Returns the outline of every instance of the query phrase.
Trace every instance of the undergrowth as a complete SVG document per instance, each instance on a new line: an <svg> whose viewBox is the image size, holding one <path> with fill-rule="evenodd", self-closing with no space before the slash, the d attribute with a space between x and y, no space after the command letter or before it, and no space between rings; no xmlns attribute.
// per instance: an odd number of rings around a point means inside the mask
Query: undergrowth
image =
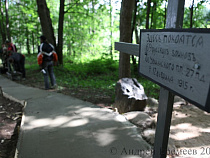
<svg viewBox="0 0 210 158"><path fill-rule="evenodd" d="M118 73L119 61L108 58L88 59L82 61L77 58L72 58L68 56L64 56L64 65L62 66L55 66L54 68L57 84L60 86L71 88L86 88L94 90L103 91L109 93L111 94L109 95L114 95L116 82L118 81ZM136 78L143 86L146 94L149 97L153 97L157 99L158 99L159 91L159 86L156 84L142 77L138 74L138 70L134 69L133 65L131 65L132 71L132 78ZM25 65L27 73L31 73L38 68L36 57L36 54L32 55L26 55L26 63ZM40 73L36 73L38 74L32 74L34 75L40 75ZM39 78L38 76L36 77Z"/></svg>

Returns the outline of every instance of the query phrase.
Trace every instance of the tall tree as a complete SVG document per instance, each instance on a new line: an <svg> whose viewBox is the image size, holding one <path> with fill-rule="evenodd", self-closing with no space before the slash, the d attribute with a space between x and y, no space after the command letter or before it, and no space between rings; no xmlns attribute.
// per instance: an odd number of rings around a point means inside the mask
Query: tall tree
<svg viewBox="0 0 210 158"><path fill-rule="evenodd" d="M134 6L133 17L132 27L131 38L131 44L133 41L133 36L134 30L136 34L135 33L136 37L136 41L138 44L138 35L137 31L138 33L136 21L137 13L137 4L139 0L135 0ZM134 71L137 72L137 68L136 59L133 54L132 57L132 62L134 67Z"/></svg>
<svg viewBox="0 0 210 158"><path fill-rule="evenodd" d="M31 54L30 47L29 33L28 28L26 28L26 41L27 53L30 54Z"/></svg>
<svg viewBox="0 0 210 158"><path fill-rule="evenodd" d="M112 0L109 0L110 12L110 54L112 60L113 58L112 49L113 49L112 45L113 39L112 41L113 37L112 39L113 32L112 29L113 25L112 12Z"/></svg>
<svg viewBox="0 0 210 158"><path fill-rule="evenodd" d="M65 11L64 13L64 8L65 0L60 0L60 6L59 19L58 34L58 47L57 51L58 55L58 60L61 65L63 65L63 29L64 15Z"/></svg>
<svg viewBox="0 0 210 158"><path fill-rule="evenodd" d="M131 27L133 10L134 6L135 0L129 0L131 1L126 0L122 0L121 4L120 21L120 42L126 42L131 43L131 37L132 29ZM120 52L119 67L119 78L129 77L131 76L130 63L130 55L122 52Z"/></svg>
<svg viewBox="0 0 210 158"><path fill-rule="evenodd" d="M155 1L153 2L152 11L151 20L151 24L150 28L152 29L156 29L157 13L157 2Z"/></svg>
<svg viewBox="0 0 210 158"><path fill-rule="evenodd" d="M3 5L1 0L0 2L1 12L0 25L1 35L2 39L2 43L5 42L6 38L6 34L4 20L4 14L2 13L4 13L2 5Z"/></svg>
<svg viewBox="0 0 210 158"><path fill-rule="evenodd" d="M194 0L192 2L192 4L190 8L190 28L194 27L193 26L193 14L194 4Z"/></svg>
<svg viewBox="0 0 210 158"><path fill-rule="evenodd" d="M151 0L147 0L147 10L146 23L146 29L149 29L149 22L150 12L151 4Z"/></svg>
<svg viewBox="0 0 210 158"><path fill-rule="evenodd" d="M38 9L38 14L40 18L41 28L42 26L42 31L43 35L45 35L48 41L56 47L56 42L54 34L53 26L52 25L52 21L50 17L50 12L48 7L47 6L46 0L36 0Z"/></svg>
<svg viewBox="0 0 210 158"><path fill-rule="evenodd" d="M133 15L132 27L131 38L132 40L130 41L133 41L133 34L136 27L136 20L137 14L136 16L137 12L137 4L139 0L135 0L134 6Z"/></svg>
<svg viewBox="0 0 210 158"><path fill-rule="evenodd" d="M166 0L165 4L164 15L164 29L166 24L167 11L167 7L166 3L167 5L167 0Z"/></svg>
<svg viewBox="0 0 210 158"><path fill-rule="evenodd" d="M8 5L9 7L8 0L5 0L5 5L6 19L6 27L7 35L7 39L11 41L10 27L9 22L9 18L8 9L9 9Z"/></svg>

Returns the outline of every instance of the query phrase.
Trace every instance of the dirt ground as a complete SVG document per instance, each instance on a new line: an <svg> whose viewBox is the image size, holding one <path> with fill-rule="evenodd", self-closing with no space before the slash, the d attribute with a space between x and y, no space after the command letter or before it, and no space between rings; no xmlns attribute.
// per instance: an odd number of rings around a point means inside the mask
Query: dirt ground
<svg viewBox="0 0 210 158"><path fill-rule="evenodd" d="M174 106L172 116L172 120L170 130L169 140L170 148L168 148L168 154L172 155L176 158L178 154L180 156L178 157L195 158L210 158L210 113L205 112L199 109L193 105L187 105L184 104L180 105Z"/></svg>
<svg viewBox="0 0 210 158"><path fill-rule="evenodd" d="M178 102L174 107L171 126L169 144L170 142L170 147L168 153L170 158L175 157L198 158L210 158L210 114L203 111L197 108L193 105L185 105L184 102ZM20 123L21 117L20 113L18 113L22 111L22 106L18 103L13 102L4 98L0 97L0 158L10 158L14 153L15 147L17 142L18 134L18 127ZM110 108L113 101L113 94L103 93L105 92L92 91L88 89L70 89L63 87L58 87L57 92L72 96L92 103L102 107L106 107ZM39 88L43 89L43 83L41 80L40 82L34 81L34 77L28 77L26 81L17 81L20 83L25 85ZM157 118L157 114L153 114L153 117Z"/></svg>
<svg viewBox="0 0 210 158"><path fill-rule="evenodd" d="M22 112L22 105L18 103L7 99L0 94L0 158L13 158L14 156L17 142L18 136L19 127L21 122Z"/></svg>

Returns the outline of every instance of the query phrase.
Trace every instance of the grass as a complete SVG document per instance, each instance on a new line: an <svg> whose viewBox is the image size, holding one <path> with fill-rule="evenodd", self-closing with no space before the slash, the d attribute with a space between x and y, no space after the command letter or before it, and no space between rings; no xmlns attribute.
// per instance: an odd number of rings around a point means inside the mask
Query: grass
<svg viewBox="0 0 210 158"><path fill-rule="evenodd" d="M110 93L110 95L114 95L116 82L118 81L118 70L119 64L117 60L113 60L108 58L87 59L89 58L83 59L81 60L77 58L73 58L66 56L64 56L64 66L58 66L54 67L55 74L57 82L58 85L61 86L71 88L77 88L90 89L92 90L101 92L102 91L106 93ZM159 86L152 82L138 75L138 73L133 71L133 67L132 69L132 78L136 78L143 86L145 90L146 95L149 97L153 97L157 99L159 94ZM26 65L25 63L26 70L29 74L38 69L37 61L36 58L36 54L34 55L26 55ZM35 76L35 78L40 78L41 73L36 73L38 74L30 74Z"/></svg>

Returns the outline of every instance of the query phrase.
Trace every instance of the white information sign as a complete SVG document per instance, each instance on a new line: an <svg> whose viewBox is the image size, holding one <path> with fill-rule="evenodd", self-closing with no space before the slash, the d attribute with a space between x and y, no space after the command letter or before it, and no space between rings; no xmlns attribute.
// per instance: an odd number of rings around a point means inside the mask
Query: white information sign
<svg viewBox="0 0 210 158"><path fill-rule="evenodd" d="M141 30L140 45L140 57L139 72L144 76L150 79L160 85L170 90L188 100L207 112L210 112L210 97L209 93L210 73L210 30L206 29L164 29L162 30Z"/></svg>

